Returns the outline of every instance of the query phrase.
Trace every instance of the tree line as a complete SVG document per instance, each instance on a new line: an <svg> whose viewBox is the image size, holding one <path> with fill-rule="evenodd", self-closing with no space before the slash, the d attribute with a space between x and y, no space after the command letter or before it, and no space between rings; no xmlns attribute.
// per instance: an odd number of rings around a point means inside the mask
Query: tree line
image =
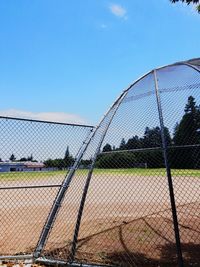
<svg viewBox="0 0 200 267"><path fill-rule="evenodd" d="M60 170L65 169L70 167L74 164L75 160L75 158L70 154L69 150L69 146L68 145L63 158L54 158L56 159L49 158L43 162L46 169L47 168L54 168ZM39 162L33 158L33 155L26 157L22 157L19 159L17 159L13 152L9 158L9 160L12 162ZM91 159L87 159L83 160L82 158L81 162L81 166L84 168L88 168L91 165L92 161ZM0 157L0 162L4 162L1 159Z"/></svg>
<svg viewBox="0 0 200 267"><path fill-rule="evenodd" d="M9 158L10 161L15 162L24 162L28 161L33 162L37 162L37 160L33 159L33 155L31 153L31 155L27 157L23 157L18 160L17 160L16 156L12 153L10 157Z"/></svg>
<svg viewBox="0 0 200 267"><path fill-rule="evenodd" d="M62 158L50 159L50 158L45 161L44 162L45 167L48 168L55 168L60 170L68 168L72 166L73 166L74 163L76 159L70 154L69 150L69 146L67 146L67 148L65 152L64 158ZM91 159L87 159L83 160L83 158L80 163L81 167L83 168L87 168L91 165L92 161Z"/></svg>
<svg viewBox="0 0 200 267"><path fill-rule="evenodd" d="M165 167L162 148L161 127L157 126L152 128L146 126L143 136L139 137L136 135L130 138L126 142L123 137L118 147L112 146L108 143L103 147L102 152L97 158L95 165L96 168L132 168L137 167L160 168ZM164 132L166 144L168 148L168 157L169 163L172 168L195 169L200 168L200 106L197 105L193 96L189 96L184 109L184 114L180 121L175 126L172 137L168 128L164 126ZM46 168L53 168L60 169L69 168L75 162L75 158L69 153L69 146L67 146L64 157L53 159L50 158L43 162ZM9 159L12 161L28 161L37 162L32 155L28 157L23 157L19 160L12 154ZM80 164L82 168L87 168L91 165L92 161L91 159L82 159Z"/></svg>
<svg viewBox="0 0 200 267"><path fill-rule="evenodd" d="M48 168L52 168L61 169L59 170L67 168L73 165L75 159L74 159L72 155L70 155L69 148L69 146L67 146L67 148L65 152L64 158L62 158L50 159L50 158L45 161L44 162L45 167Z"/></svg>
<svg viewBox="0 0 200 267"><path fill-rule="evenodd" d="M123 168L140 167L159 168L164 167L164 161L162 149L161 128L158 126L152 128L146 127L144 133L143 137L134 136L127 141L123 138L118 148L113 147L109 144L107 144L103 147L102 152L114 152L112 153L100 154L95 165L99 168ZM168 149L168 157L169 163L172 168L189 168L191 169L200 168L200 106L196 105L195 99L193 96L189 96L184 110L184 114L180 122L175 125L173 136L171 136L168 127L163 128L166 142ZM130 150L134 150L134 153L130 153Z"/></svg>

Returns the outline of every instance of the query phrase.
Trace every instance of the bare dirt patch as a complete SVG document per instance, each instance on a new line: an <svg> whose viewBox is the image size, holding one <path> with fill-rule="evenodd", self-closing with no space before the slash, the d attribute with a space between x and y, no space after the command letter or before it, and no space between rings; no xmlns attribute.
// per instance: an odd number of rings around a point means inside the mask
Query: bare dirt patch
<svg viewBox="0 0 200 267"><path fill-rule="evenodd" d="M167 182L165 177L139 176L141 177L112 175L112 177L104 175L94 175L89 191L82 221L77 248L76 260L80 262L111 264L117 264L121 266L176 266L177 259ZM40 189L1 190L0 201L0 254L17 254L33 252L53 201L59 188L42 188ZM193 177L178 177L173 179L176 199L183 253L187 266L200 266L200 206L199 193L200 179ZM76 218L84 182L83 176L73 181L64 201L45 248L44 255L59 259L68 259Z"/></svg>

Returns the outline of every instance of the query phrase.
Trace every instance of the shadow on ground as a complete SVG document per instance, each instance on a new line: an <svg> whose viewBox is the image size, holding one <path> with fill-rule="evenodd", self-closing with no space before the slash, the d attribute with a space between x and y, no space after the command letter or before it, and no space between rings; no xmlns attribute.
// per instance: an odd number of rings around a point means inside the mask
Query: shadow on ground
<svg viewBox="0 0 200 267"><path fill-rule="evenodd" d="M176 250L175 244L171 244L165 246L161 248L161 255L159 260L154 259L150 258L143 254L130 252L131 251L124 251L108 254L106 255L107 263L117 265L123 267L135 266L154 267L178 267L177 261ZM200 245L188 244L182 244L182 249L184 257L184 266L194 266L199 267L200 265L200 255L198 255L200 251Z"/></svg>
<svg viewBox="0 0 200 267"><path fill-rule="evenodd" d="M124 267L136 266L153 267L174 267L178 266L177 262L176 247L172 221L164 217L161 216L157 217L147 217L133 220L128 222L124 221L119 224L109 228L107 228L87 236L79 239L77 246L76 261L84 263L91 263L113 265ZM182 249L184 260L184 265L198 267L200 266L200 248L198 222L193 226L185 221L184 223L180 224L180 228L182 236ZM69 260L70 242L68 244L59 248L46 251L46 255L54 258ZM189 242L190 239L193 242Z"/></svg>

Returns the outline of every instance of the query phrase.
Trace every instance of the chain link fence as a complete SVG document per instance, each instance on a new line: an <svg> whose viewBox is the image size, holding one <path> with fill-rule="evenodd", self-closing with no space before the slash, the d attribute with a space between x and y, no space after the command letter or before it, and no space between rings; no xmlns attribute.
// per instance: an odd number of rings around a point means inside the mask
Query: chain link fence
<svg viewBox="0 0 200 267"><path fill-rule="evenodd" d="M94 128L90 126L73 125L57 123L18 119L12 118L0 117L0 214L0 255L30 254L34 252L38 239L55 198L61 186L63 180L69 171L75 160L79 150Z"/></svg>
<svg viewBox="0 0 200 267"><path fill-rule="evenodd" d="M172 65L149 72L124 91L105 115L97 128L47 124L1 119L1 127L3 134L0 142L4 156L3 161L14 156L18 159L24 155L33 163L34 159L44 165L40 171L27 170L1 173L1 219L5 228L1 234L4 244L0 250L2 254L32 253L36 261L51 264L67 264L71 266L194 266L200 266L200 107L200 88L199 59ZM28 188L12 189L23 185ZM55 164L59 161L59 167Z"/></svg>

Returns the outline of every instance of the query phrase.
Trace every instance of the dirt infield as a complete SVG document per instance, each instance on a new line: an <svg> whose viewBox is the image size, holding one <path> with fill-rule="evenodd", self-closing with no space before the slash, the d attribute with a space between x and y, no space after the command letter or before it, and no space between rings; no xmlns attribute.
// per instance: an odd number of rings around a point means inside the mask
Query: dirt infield
<svg viewBox="0 0 200 267"><path fill-rule="evenodd" d="M175 244L167 181L164 176L154 176L115 175L94 175L88 195L79 236L77 260L85 262L113 263L121 264L122 260L127 264L122 266L131 266L132 261L137 265L142 262L143 266L157 266L158 262L165 264L172 264L176 262ZM12 189L0 191L0 254L16 254L33 252L38 240L41 231L57 192L59 188L36 188L32 189ZM183 253L185 258L188 263L200 264L200 257L198 252L200 248L200 179L196 177L174 177L174 190L176 199ZM84 182L84 178L80 176L74 179L68 191L56 221L45 248L45 254L58 258L68 258L69 250ZM56 183L60 181L51 178L51 182L46 179L40 180L38 184ZM9 182L5 185L19 186L19 181Z"/></svg>

